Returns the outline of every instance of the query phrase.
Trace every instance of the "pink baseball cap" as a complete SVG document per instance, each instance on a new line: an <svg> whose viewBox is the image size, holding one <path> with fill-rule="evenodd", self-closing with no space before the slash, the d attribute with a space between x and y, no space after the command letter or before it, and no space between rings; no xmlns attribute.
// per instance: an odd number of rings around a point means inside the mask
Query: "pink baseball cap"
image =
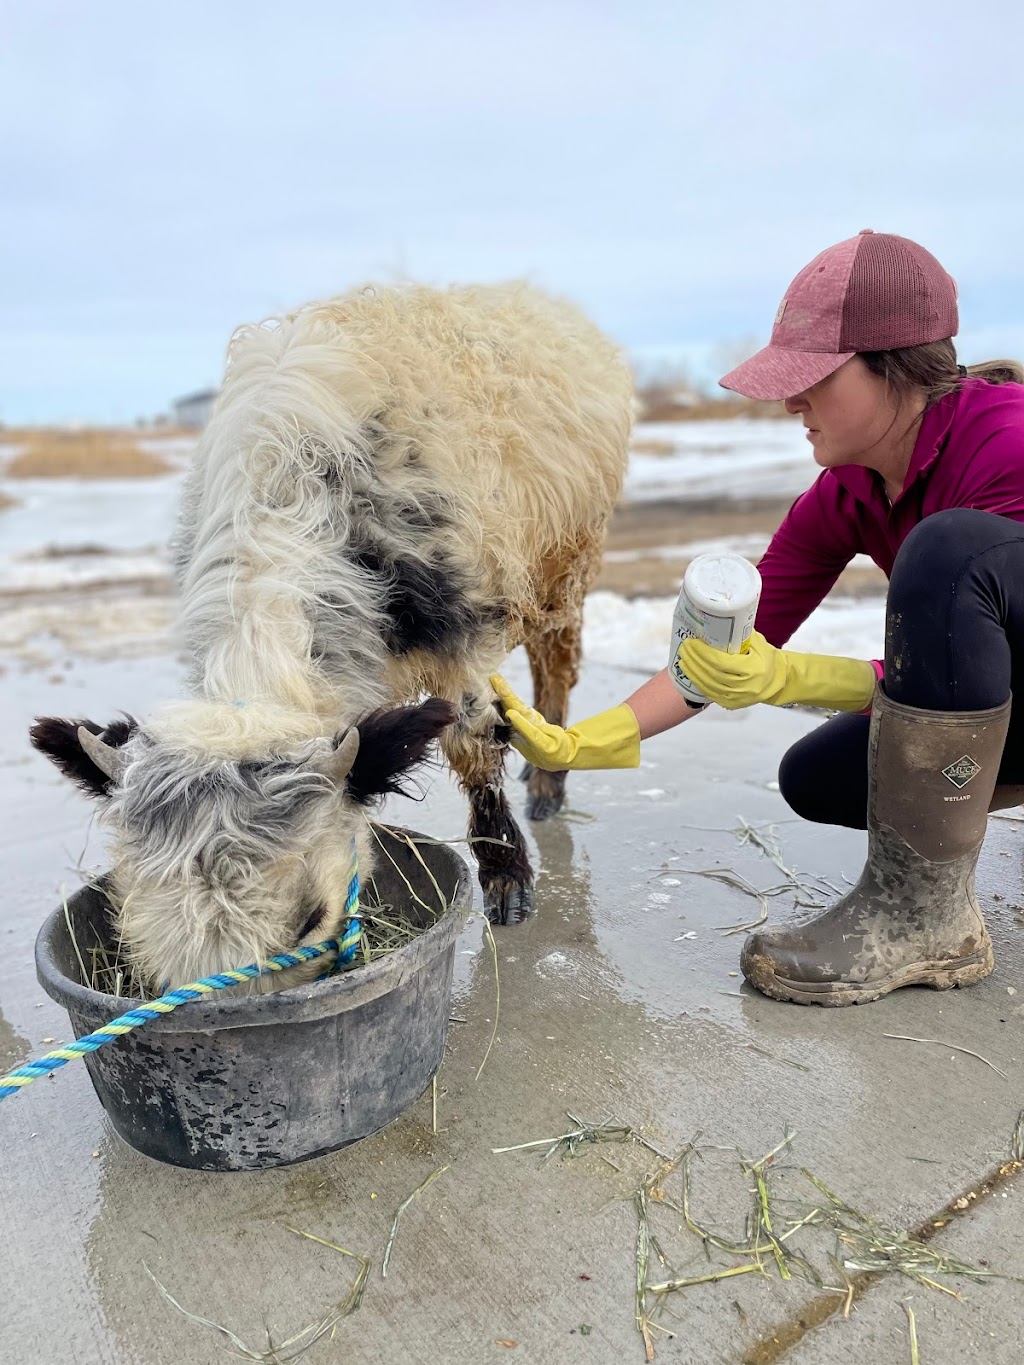
<svg viewBox="0 0 1024 1365"><path fill-rule="evenodd" d="M795 396L829 376L857 352L891 350L955 337L959 327L956 284L930 252L904 237L867 230L822 252L794 278L778 310L769 345L718 381L722 387L759 400L779 400Z"/></svg>

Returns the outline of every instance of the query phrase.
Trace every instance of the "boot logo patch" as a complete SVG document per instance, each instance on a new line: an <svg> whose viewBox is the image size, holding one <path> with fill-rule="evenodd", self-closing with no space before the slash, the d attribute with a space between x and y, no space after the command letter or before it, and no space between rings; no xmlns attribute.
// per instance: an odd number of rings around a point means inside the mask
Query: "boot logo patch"
<svg viewBox="0 0 1024 1365"><path fill-rule="evenodd" d="M981 769L981 765L969 755L966 754L942 770L942 774L958 789L965 787L977 774Z"/></svg>

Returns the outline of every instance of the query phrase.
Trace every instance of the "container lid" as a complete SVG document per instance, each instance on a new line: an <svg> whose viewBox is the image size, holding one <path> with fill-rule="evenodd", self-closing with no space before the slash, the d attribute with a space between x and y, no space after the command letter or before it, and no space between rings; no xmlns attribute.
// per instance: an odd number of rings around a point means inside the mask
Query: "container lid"
<svg viewBox="0 0 1024 1365"><path fill-rule="evenodd" d="M686 570L684 584L687 595L699 606L729 612L743 610L758 599L761 588L761 577L756 567L738 553L703 553L693 559Z"/></svg>

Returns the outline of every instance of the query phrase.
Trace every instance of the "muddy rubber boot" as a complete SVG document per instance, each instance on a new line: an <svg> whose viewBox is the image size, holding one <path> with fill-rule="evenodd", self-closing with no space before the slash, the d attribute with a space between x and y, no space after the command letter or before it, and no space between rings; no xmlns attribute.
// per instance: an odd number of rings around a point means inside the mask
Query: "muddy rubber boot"
<svg viewBox="0 0 1024 1365"><path fill-rule="evenodd" d="M868 859L858 884L832 907L806 923L757 932L748 938L740 958L745 978L763 994L784 1001L832 1006L871 1002L904 985L925 985L940 989L973 984L993 971L993 949L975 894L975 869L984 836L1010 716L1010 701L992 711L949 713L914 709L889 700L880 686L876 690L871 721L869 751Z"/></svg>

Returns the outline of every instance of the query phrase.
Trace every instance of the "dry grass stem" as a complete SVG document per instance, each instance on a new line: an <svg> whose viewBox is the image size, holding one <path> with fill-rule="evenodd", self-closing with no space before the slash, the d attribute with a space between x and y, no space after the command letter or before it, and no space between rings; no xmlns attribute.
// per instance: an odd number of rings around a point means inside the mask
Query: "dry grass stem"
<svg viewBox="0 0 1024 1365"><path fill-rule="evenodd" d="M768 898L791 890L789 883L762 889L755 887L742 875L731 869L685 869L679 868L679 872L718 881L758 900L761 907L761 914L757 920L729 926L714 926L725 936L750 931L766 922L769 910Z"/></svg>
<svg viewBox="0 0 1024 1365"><path fill-rule="evenodd" d="M741 845L749 845L755 848L781 871L786 879L787 887L795 892L795 901L798 906L821 908L825 903L820 899L823 887L831 896L841 894L835 886L825 878L812 874L801 874L784 863L774 824L764 827L754 826L741 819L739 826L730 831L738 838Z"/></svg>
<svg viewBox="0 0 1024 1365"><path fill-rule="evenodd" d="M750 845L760 852L780 870L789 881L795 883L799 881L796 872L784 864L774 825L762 826L755 826L740 818L740 823L733 831L741 845ZM761 833L764 828L768 833Z"/></svg>
<svg viewBox="0 0 1024 1365"><path fill-rule="evenodd" d="M382 1278L386 1278L388 1268L401 1216L412 1202L421 1194L442 1174L450 1168L446 1165L433 1171L402 1203L396 1211L385 1250L382 1265Z"/></svg>
<svg viewBox="0 0 1024 1365"><path fill-rule="evenodd" d="M447 909L448 901L442 892L436 878L420 853L417 844L422 841L391 829L373 820L379 844L405 883L412 899L436 915ZM417 896L411 885L397 867L380 840L380 831L405 844L417 859L431 883L437 896L437 907L430 907Z"/></svg>
<svg viewBox="0 0 1024 1365"><path fill-rule="evenodd" d="M586 1123L567 1110L567 1115L577 1127L559 1136L536 1140L491 1150L493 1155L542 1147L548 1148L541 1161L546 1162L561 1149L564 1156L575 1156L579 1148L584 1145L608 1142L627 1142L636 1139L643 1142L630 1126L614 1125L607 1121L594 1125Z"/></svg>
<svg viewBox="0 0 1024 1365"><path fill-rule="evenodd" d="M635 1285L635 1318L637 1330L643 1338L647 1362L652 1362L655 1358L655 1349L651 1338L646 1308L646 1299L650 1244L647 1190L642 1188L635 1193L634 1200L638 1220L635 1257L636 1266Z"/></svg>
<svg viewBox="0 0 1024 1365"><path fill-rule="evenodd" d="M784 894L793 894L795 906L822 908L826 903L821 898L821 885L826 886L830 893L838 895L838 890L821 878L812 876L802 877L784 864L772 825L767 836L757 827L741 822L740 826L729 831L738 836L741 844L750 844L770 860L784 875L786 880L782 883L763 888L756 887L743 875L731 868L693 869L680 868L671 870L715 880L757 900L760 907L760 914L757 919L734 925L714 927L725 936L753 931L765 923L769 913L768 899ZM658 875L665 875L669 869L659 869Z"/></svg>
<svg viewBox="0 0 1024 1365"><path fill-rule="evenodd" d="M761 1261L752 1264L748 1264L718 1269L699 1276L679 1278L647 1286L647 1291L654 1294L663 1295L685 1288L700 1284L713 1283L729 1278L750 1273L765 1273Z"/></svg>
<svg viewBox="0 0 1024 1365"><path fill-rule="evenodd" d="M953 1044L938 1040L901 1035L882 1034L885 1038L945 1047L972 1057L982 1062L1005 1080L1008 1080L1007 1074L982 1055L969 1049Z"/></svg>
<svg viewBox="0 0 1024 1365"><path fill-rule="evenodd" d="M500 978L496 944L489 920L482 916L485 931L491 951L495 981L495 1016L491 1034L488 1045L475 1077L478 1082L489 1058L496 1036L499 1024L500 1014Z"/></svg>
<svg viewBox="0 0 1024 1365"><path fill-rule="evenodd" d="M60 892L65 921L68 931L81 971L81 981L83 985L89 984L92 979L91 975L87 972L74 929L67 901L66 888L61 884Z"/></svg>
<svg viewBox="0 0 1024 1365"><path fill-rule="evenodd" d="M1010 1152L1011 1160L1015 1162L1024 1162L1024 1109L1018 1115L1011 1139Z"/></svg>
<svg viewBox="0 0 1024 1365"><path fill-rule="evenodd" d="M920 1360L915 1316L909 1302L905 1301L902 1306L908 1322L911 1365L919 1365Z"/></svg>
<svg viewBox="0 0 1024 1365"><path fill-rule="evenodd" d="M356 1260L359 1266L356 1277L347 1295L329 1310L322 1318L311 1324L277 1348L269 1364L274 1365L279 1361L294 1359L301 1354L330 1331L332 1338L339 1322L355 1313L361 1305L368 1278L370 1262L369 1257L354 1253L334 1243L300 1230L288 1227L289 1231L328 1248L344 1256ZM286 1357L281 1356L281 1351L295 1345L299 1346ZM303 1337L309 1338L303 1343Z"/></svg>
<svg viewBox="0 0 1024 1365"><path fill-rule="evenodd" d="M843 1319L848 1320L852 1308L856 1285L849 1277L837 1257L830 1253L829 1260L837 1272L845 1287L843 1291L837 1289L835 1292L844 1294Z"/></svg>
<svg viewBox="0 0 1024 1365"><path fill-rule="evenodd" d="M253 1351L231 1330L183 1307L158 1280L144 1261L143 1268L165 1300L190 1321L203 1326L209 1327L228 1340L243 1357L255 1361L263 1361L267 1359L267 1354Z"/></svg>
<svg viewBox="0 0 1024 1365"><path fill-rule="evenodd" d="M246 1359L266 1365L282 1365L288 1361L295 1360L326 1334L333 1331L341 1320L357 1311L362 1301L369 1270L369 1258L349 1251L331 1242L294 1228L287 1228L292 1232L353 1259L359 1263L357 1275L347 1294L321 1317L276 1347L271 1343L266 1351L257 1351L250 1347L233 1331L202 1316L185 1309L160 1282L143 1261L143 1268L164 1298L190 1321L210 1328L226 1339Z"/></svg>
<svg viewBox="0 0 1024 1365"><path fill-rule="evenodd" d="M650 1318L647 1311L647 1295L651 1290L648 1282L650 1251L653 1247L661 1265L669 1264L666 1255L650 1228L649 1212L651 1197L657 1198L659 1203L667 1203L661 1187L665 1179L683 1164L692 1150L692 1142L674 1157L664 1157L660 1165L633 1194L633 1201L637 1216L637 1233L635 1253L635 1317L637 1329L643 1339L647 1361L655 1360L655 1350L651 1334L653 1330L662 1331L671 1338L674 1334Z"/></svg>
<svg viewBox="0 0 1024 1365"><path fill-rule="evenodd" d="M62 904L69 936L80 968L82 984L98 992L119 998L146 1001L157 997L139 979L132 963L124 956L120 941L115 945L106 943L97 932L95 947L85 947L84 955L66 896L65 888L61 886ZM86 884L104 894L104 886L87 880ZM91 965L86 966L85 957L89 959Z"/></svg>
<svg viewBox="0 0 1024 1365"><path fill-rule="evenodd" d="M743 1166L744 1174L755 1179L754 1234L754 1248L760 1248L762 1232L766 1238L775 1260L780 1277L785 1281L793 1278L788 1266L786 1253L776 1236L773 1227L769 1190L766 1172L777 1155L791 1145L796 1134L787 1133L781 1142L755 1162Z"/></svg>
<svg viewBox="0 0 1024 1365"><path fill-rule="evenodd" d="M397 831L393 830L370 817L366 818L379 848L384 854L407 889L410 899L437 919L448 907L448 902L441 891L434 875L426 865L416 847L416 841ZM416 891L385 845L382 834L398 842L405 844L413 853L424 868L435 890L438 900L436 906L428 905Z"/></svg>

